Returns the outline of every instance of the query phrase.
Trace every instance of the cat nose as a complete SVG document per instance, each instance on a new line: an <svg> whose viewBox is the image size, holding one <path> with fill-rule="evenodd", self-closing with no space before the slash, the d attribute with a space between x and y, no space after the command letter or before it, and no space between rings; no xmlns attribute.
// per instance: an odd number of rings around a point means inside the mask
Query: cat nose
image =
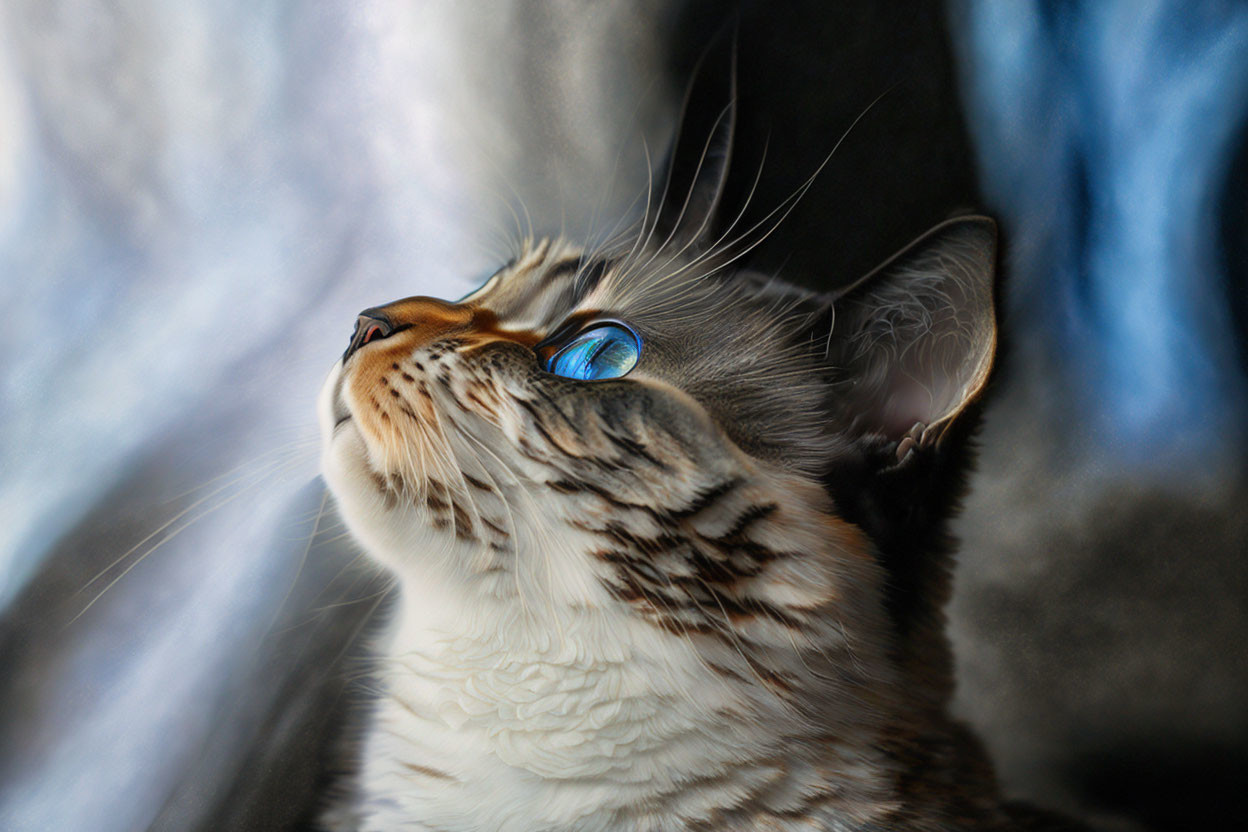
<svg viewBox="0 0 1248 832"><path fill-rule="evenodd" d="M393 334L401 328L396 326L385 312L377 308L371 308L362 311L358 316L354 331L349 345L343 356L344 362L364 345L370 342L383 339Z"/></svg>
<svg viewBox="0 0 1248 832"><path fill-rule="evenodd" d="M344 354L343 363L365 345L410 330L406 345L414 349L428 344L436 339L461 333L473 326L475 320L473 308L417 295L377 307L366 309L359 315L350 345Z"/></svg>

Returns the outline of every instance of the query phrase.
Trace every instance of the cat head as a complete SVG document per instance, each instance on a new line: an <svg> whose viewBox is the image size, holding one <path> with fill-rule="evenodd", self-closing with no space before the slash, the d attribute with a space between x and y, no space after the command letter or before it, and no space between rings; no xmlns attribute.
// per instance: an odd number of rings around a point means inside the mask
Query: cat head
<svg viewBox="0 0 1248 832"><path fill-rule="evenodd" d="M677 138L660 204L645 217L635 238L614 246L586 248L564 238L533 240L474 293L455 303L420 296L362 311L348 348L327 379L320 402L326 479L349 526L373 556L407 581L451 587L458 594L520 604L640 611L655 624L685 632L714 629L719 616L779 632L845 595L847 585L881 584L875 538L885 533L861 497L911 471L921 479L986 383L994 353L993 279L996 227L985 217L967 217L942 223L850 287L830 295L812 292L745 268L720 200L732 137L728 109L702 139Z"/></svg>

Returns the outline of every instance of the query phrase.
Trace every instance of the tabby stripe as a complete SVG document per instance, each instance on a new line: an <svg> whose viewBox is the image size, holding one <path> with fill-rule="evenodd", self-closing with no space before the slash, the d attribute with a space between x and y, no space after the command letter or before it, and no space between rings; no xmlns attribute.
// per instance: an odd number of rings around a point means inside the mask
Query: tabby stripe
<svg viewBox="0 0 1248 832"><path fill-rule="evenodd" d="M569 276L575 274L580 269L582 262L582 257L578 255L566 258L554 264L547 269L542 277L541 283L545 284L551 282L559 278Z"/></svg>
<svg viewBox="0 0 1248 832"><path fill-rule="evenodd" d="M537 430L547 442L551 446L566 456L575 459L585 459L584 456L573 453L566 448L553 437L543 423L537 410L533 407L531 403L523 399L516 399L517 403L529 413L532 418L532 423Z"/></svg>
<svg viewBox="0 0 1248 832"><path fill-rule="evenodd" d="M588 266L582 267L575 280L573 290L574 304L578 304L595 289L611 265L611 261L606 259L593 260Z"/></svg>
<svg viewBox="0 0 1248 832"><path fill-rule="evenodd" d="M649 453L643 444L629 438L618 436L610 430L604 430L603 435L613 444L629 455L643 459L661 470L670 470L670 466Z"/></svg>
<svg viewBox="0 0 1248 832"><path fill-rule="evenodd" d="M715 663L708 663L708 667L716 673L738 683L747 684L750 682L744 676L731 669Z"/></svg>
<svg viewBox="0 0 1248 832"><path fill-rule="evenodd" d="M493 493L494 491L493 486L466 473L461 474L465 481L470 485L482 491L489 493Z"/></svg>
<svg viewBox="0 0 1248 832"><path fill-rule="evenodd" d="M547 393L539 388L535 388L536 394L546 401L555 412L569 427L574 432L579 433L580 429L563 411Z"/></svg>
<svg viewBox="0 0 1248 832"><path fill-rule="evenodd" d="M557 492L566 494L589 493L594 494L609 504L619 508L645 511L654 514L654 509L646 505L627 502L616 497L601 487L585 481L565 478L560 480L547 481L546 485Z"/></svg>
<svg viewBox="0 0 1248 832"><path fill-rule="evenodd" d="M736 541L753 524L770 516L778 510L778 506L772 503L751 506L740 514L728 531L716 539L723 542Z"/></svg>
<svg viewBox="0 0 1248 832"><path fill-rule="evenodd" d="M426 766L405 762L400 763L407 769L415 773L424 775L432 778L458 782L457 778L445 772Z"/></svg>
<svg viewBox="0 0 1248 832"><path fill-rule="evenodd" d="M704 568L715 567L709 571L720 572L719 580L705 574L693 579L683 576L672 576L665 579L670 585L683 587L687 594L690 589L705 590L713 603L700 602L691 595L690 600L703 611L716 609L729 617L749 618L762 616L795 630L803 630L803 625L797 618L784 612L769 602L750 597L742 598L724 594L714 588L715 583L726 589L737 578L750 576L742 574L733 574L734 571L694 555L694 561ZM617 576L625 580L627 585L640 591L637 566L639 560L628 552L617 550L606 550L594 553L599 557L617 566ZM727 575L731 580L722 580Z"/></svg>
<svg viewBox="0 0 1248 832"><path fill-rule="evenodd" d="M689 541L684 537L673 535L661 535L655 538L644 538L636 535L625 528L617 522L608 522L606 526L597 528L591 527L577 521L572 521L571 525L577 528L604 536L612 541L633 549L644 554L661 554L681 545L688 545Z"/></svg>
<svg viewBox="0 0 1248 832"><path fill-rule="evenodd" d="M761 566L745 569L730 563L711 560L703 553L689 546L687 541L677 538L673 539L676 545L683 545L690 551L682 556L695 567L695 575L662 575L655 572L649 556L670 551L670 547L665 545L666 541L640 539L616 529L614 535L605 530L597 530L614 543L625 546L624 550L614 549L597 552L597 556L612 564L656 581L660 577L665 585L680 588L687 593L691 590L712 592L713 585L728 589L742 580L755 577L762 572Z"/></svg>
<svg viewBox="0 0 1248 832"><path fill-rule="evenodd" d="M473 525L467 514L458 502L452 505L452 511L455 523L455 533L457 538L466 541L472 541L476 539L472 533L473 529Z"/></svg>
<svg viewBox="0 0 1248 832"><path fill-rule="evenodd" d="M801 622L770 604L752 598L737 599L711 591L715 605L706 604L702 608L703 612L720 612L726 619L723 623L729 627L733 638L744 644L751 644L755 642L731 626L734 622L764 617L795 631L801 632L804 628Z"/></svg>
<svg viewBox="0 0 1248 832"><path fill-rule="evenodd" d="M743 483L741 478L735 477L724 481L710 488L700 491L689 504L680 509L669 510L664 514L673 520L687 519L701 512L710 507Z"/></svg>
<svg viewBox="0 0 1248 832"><path fill-rule="evenodd" d="M698 579L704 581L726 587L732 586L740 580L755 577L761 572L761 567L746 569L733 565L730 561L712 559L699 549L691 548L690 558Z"/></svg>
<svg viewBox="0 0 1248 832"><path fill-rule="evenodd" d="M549 458L539 455L528 440L524 436L520 436L517 442L517 446L521 453L527 458L537 463L547 466L551 465ZM575 493L575 491L566 491L563 493Z"/></svg>
<svg viewBox="0 0 1248 832"><path fill-rule="evenodd" d="M485 526L496 534L502 537L507 538L511 535L504 529L482 515L481 521Z"/></svg>
<svg viewBox="0 0 1248 832"><path fill-rule="evenodd" d="M783 558L791 558L800 559L802 555L789 551L776 551L756 542L741 540L726 540L718 538L710 538L698 535L699 540L728 558L734 555L743 555L751 559L756 564L761 566L771 561Z"/></svg>
<svg viewBox="0 0 1248 832"><path fill-rule="evenodd" d="M465 393L468 399L476 404L480 410L492 416L496 416L496 414L492 407L482 400L473 392L470 390Z"/></svg>

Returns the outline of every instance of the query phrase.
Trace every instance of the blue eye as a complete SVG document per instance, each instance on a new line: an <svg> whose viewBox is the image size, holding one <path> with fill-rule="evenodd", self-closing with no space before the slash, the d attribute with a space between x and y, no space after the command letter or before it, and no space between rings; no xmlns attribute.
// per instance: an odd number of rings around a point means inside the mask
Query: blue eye
<svg viewBox="0 0 1248 832"><path fill-rule="evenodd" d="M640 356L641 342L631 329L616 323L604 322L581 333L544 361L547 371L560 376L581 380L595 380L617 378L625 375L635 366Z"/></svg>

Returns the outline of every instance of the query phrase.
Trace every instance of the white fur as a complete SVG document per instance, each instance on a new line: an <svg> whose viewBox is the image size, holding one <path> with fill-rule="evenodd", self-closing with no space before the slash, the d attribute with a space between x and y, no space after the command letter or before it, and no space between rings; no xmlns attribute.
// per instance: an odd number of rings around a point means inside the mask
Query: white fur
<svg viewBox="0 0 1248 832"><path fill-rule="evenodd" d="M337 367L326 385L319 409L325 431L324 472L347 524L374 557L394 570L401 584L402 600L385 642L387 649L379 679L385 691L365 744L359 786L366 798L356 810L361 830L419 829L530 832L542 830L677 830L767 783L778 784L776 800L785 801L782 780L796 796L818 779L812 767L777 765L786 751L776 743L801 727L779 701L763 698L711 671L689 641L655 628L608 597L592 573L593 561L583 555L587 545L558 520L559 505L519 497L512 505L517 550L548 566L513 593L484 592L463 575L463 566L481 556L476 546L433 531L416 508L387 508L369 479L367 445L351 421L332 431Z"/></svg>

